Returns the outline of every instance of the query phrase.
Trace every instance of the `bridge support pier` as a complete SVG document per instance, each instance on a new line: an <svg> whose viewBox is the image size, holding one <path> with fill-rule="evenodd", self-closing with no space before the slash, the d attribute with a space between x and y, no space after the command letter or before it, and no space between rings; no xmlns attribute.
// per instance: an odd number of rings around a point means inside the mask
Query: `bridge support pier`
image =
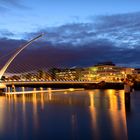
<svg viewBox="0 0 140 140"><path fill-rule="evenodd" d="M12 85L12 92L16 92L16 90L15 85Z"/></svg>
<svg viewBox="0 0 140 140"><path fill-rule="evenodd" d="M2 90L6 89L6 85L2 83L0 83L0 90Z"/></svg>
<svg viewBox="0 0 140 140"><path fill-rule="evenodd" d="M25 90L25 87L22 87L22 92L26 91Z"/></svg>
<svg viewBox="0 0 140 140"><path fill-rule="evenodd" d="M9 88L7 90L9 94L11 92L10 87L6 87Z"/></svg>
<svg viewBox="0 0 140 140"><path fill-rule="evenodd" d="M49 94L51 94L52 93L51 88L47 88Z"/></svg>
<svg viewBox="0 0 140 140"><path fill-rule="evenodd" d="M8 90L8 87L6 87L5 91L7 94Z"/></svg>
<svg viewBox="0 0 140 140"><path fill-rule="evenodd" d="M40 87L40 90L43 91L43 89L44 88Z"/></svg>

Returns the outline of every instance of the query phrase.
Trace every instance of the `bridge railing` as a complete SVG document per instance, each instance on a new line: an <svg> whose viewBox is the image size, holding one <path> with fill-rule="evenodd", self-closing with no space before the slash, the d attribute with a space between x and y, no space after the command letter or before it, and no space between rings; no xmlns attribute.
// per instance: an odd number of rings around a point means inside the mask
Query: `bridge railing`
<svg viewBox="0 0 140 140"><path fill-rule="evenodd" d="M9 79L11 80L4 80L1 82L92 82L94 81L86 80L59 80L55 79L51 80L39 80L41 79L37 80L13 80ZM96 82L97 82L97 81L96 80Z"/></svg>

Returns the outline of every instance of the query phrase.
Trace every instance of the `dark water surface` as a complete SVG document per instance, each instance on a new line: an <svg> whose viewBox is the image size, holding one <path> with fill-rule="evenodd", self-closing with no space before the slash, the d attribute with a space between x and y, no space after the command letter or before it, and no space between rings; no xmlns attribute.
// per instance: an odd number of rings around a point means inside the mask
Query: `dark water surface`
<svg viewBox="0 0 140 140"><path fill-rule="evenodd" d="M85 90L87 91L70 92L44 93L28 95L24 95L0 96L0 140L124 140L131 139L133 140L140 139L140 91L136 91L131 94L131 102L130 106L126 106L124 99L124 94L123 90Z"/></svg>

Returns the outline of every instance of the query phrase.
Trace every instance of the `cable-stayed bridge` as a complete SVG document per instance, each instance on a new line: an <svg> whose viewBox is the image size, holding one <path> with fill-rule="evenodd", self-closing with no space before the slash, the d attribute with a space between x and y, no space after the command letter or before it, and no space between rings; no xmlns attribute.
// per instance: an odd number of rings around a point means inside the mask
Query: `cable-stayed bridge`
<svg viewBox="0 0 140 140"><path fill-rule="evenodd" d="M7 87L8 86L16 85L20 86L29 85L74 85L78 84L76 85L87 84L92 84L97 83L96 81L92 82L94 81L89 81L73 80L62 80L54 79L48 80L50 79L44 79L46 80L42 79L42 80L40 79L33 81L29 78L28 80L23 80L25 81L19 80L15 80L11 81L13 80L5 81L1 80L0 85L0 89L3 89ZM36 37L32 39L23 45L18 49L17 50L10 58L1 69L0 72L0 79L2 79L2 77L10 65L16 58L20 53L34 42L45 35L46 34L41 34ZM49 72L48 75L49 77ZM29 76L30 78L30 73Z"/></svg>

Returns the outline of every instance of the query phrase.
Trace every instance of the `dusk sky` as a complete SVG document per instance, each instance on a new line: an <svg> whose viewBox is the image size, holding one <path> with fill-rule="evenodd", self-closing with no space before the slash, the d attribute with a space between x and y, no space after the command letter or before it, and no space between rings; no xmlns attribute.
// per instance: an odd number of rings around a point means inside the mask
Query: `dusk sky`
<svg viewBox="0 0 140 140"><path fill-rule="evenodd" d="M118 65L140 67L140 55L140 0L131 1L133 0L71 0L6 0L0 0L0 14L1 18L0 23L0 56L2 56L16 48L20 46L26 40L30 39L37 35L41 33L47 33L44 37L20 55L19 60L24 61L28 60L31 64L35 63L33 58L39 57L38 64L47 65L51 67L59 64L59 66L90 66L102 61L112 61Z"/></svg>

